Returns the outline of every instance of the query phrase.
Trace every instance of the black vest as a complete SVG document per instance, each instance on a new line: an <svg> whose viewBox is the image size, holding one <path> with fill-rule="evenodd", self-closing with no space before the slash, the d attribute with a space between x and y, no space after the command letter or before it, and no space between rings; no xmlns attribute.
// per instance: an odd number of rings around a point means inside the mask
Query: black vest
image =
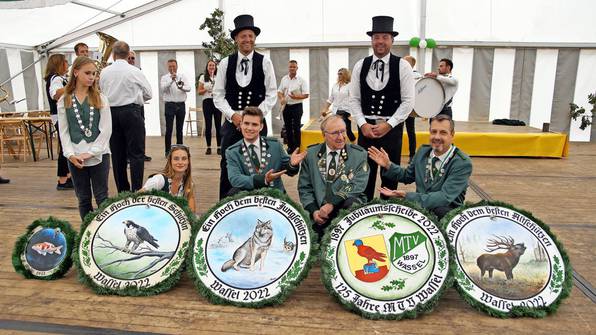
<svg viewBox="0 0 596 335"><path fill-rule="evenodd" d="M265 98L266 89L265 88L265 78L263 68L263 55L256 52L254 52L251 64L252 66L252 75L250 83L245 87L240 87L236 80L236 70L238 58L238 53L234 53L228 57L228 65L226 75L226 83L225 87L226 93L225 98L226 100L233 110L242 110L248 106L258 106Z"/></svg>
<svg viewBox="0 0 596 335"><path fill-rule="evenodd" d="M401 103L401 97L400 74L399 68L400 58L391 53L389 61L389 80L384 88L380 91L375 91L368 86L366 79L371 66L373 57L369 56L364 59L360 74L360 87L362 111L365 116L380 116L391 117L395 112Z"/></svg>
<svg viewBox="0 0 596 335"><path fill-rule="evenodd" d="M48 79L46 81L46 93L50 110L50 114L52 115L56 115L57 113L57 101L54 100L50 95L50 88L51 82L54 78L54 77L58 75L53 75ZM66 80L63 80L63 86L66 86Z"/></svg>

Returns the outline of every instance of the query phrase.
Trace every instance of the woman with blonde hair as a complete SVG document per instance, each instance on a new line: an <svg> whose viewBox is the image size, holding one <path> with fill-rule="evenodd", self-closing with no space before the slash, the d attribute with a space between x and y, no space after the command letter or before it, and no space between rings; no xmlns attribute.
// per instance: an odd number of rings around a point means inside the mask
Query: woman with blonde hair
<svg viewBox="0 0 596 335"><path fill-rule="evenodd" d="M349 96L349 84L351 80L351 76L350 71L346 68L340 68L338 71L338 78L336 84L332 87L331 94L320 112L323 117L330 113L332 114L341 116L346 124L346 134L350 141L354 142L356 138L351 128L350 112L348 112ZM331 110L329 110L331 106Z"/></svg>
<svg viewBox="0 0 596 335"><path fill-rule="evenodd" d="M64 88L67 83L68 62L63 54L54 54L49 57L46 67L44 78L46 82L45 88L51 115L55 128L55 129L59 129L58 118L57 102L64 93ZM73 186L68 167L67 160L63 155L63 150L58 133L59 152L57 162L57 175L58 179L56 189L59 190L68 190L73 188Z"/></svg>
<svg viewBox="0 0 596 335"><path fill-rule="evenodd" d="M194 193L194 185L191 173L191 164L189 148L182 144L173 144L168 154L166 165L162 171L149 177L142 189L139 192L155 190L161 190L175 196L182 197L186 199L192 212L196 212L196 203Z"/></svg>
<svg viewBox="0 0 596 335"><path fill-rule="evenodd" d="M80 56L75 59L70 72L70 79L64 90L64 96L57 102L60 138L64 151L64 155L68 160L68 167L71 173L75 191L78 201L80 217L84 219L85 215L93 210L92 201L92 192L98 207L107 198L108 192L109 158L110 153L109 142L112 132L112 120L108 99L98 90L97 77L97 68L93 60L84 56Z"/></svg>

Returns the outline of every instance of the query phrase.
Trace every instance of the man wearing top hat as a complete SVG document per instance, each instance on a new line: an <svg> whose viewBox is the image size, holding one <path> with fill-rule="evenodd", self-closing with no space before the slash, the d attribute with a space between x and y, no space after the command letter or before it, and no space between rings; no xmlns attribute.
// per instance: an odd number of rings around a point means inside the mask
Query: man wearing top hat
<svg viewBox="0 0 596 335"><path fill-rule="evenodd" d="M250 15L239 15L234 19L235 29L230 33L237 46L238 51L223 59L219 63L213 91L213 100L216 108L222 111L225 117L224 123L221 130L222 135L221 150L225 153L227 148L242 139L242 135L239 129L242 120L241 113L247 106L256 106L266 115L271 112L277 98L276 94L277 88L273 65L270 59L254 51L256 38L260 33L260 29L254 25L254 18ZM220 199L224 198L232 187L228 178L226 155L224 153L221 157L220 170ZM260 134L265 137L267 133L267 125L263 119L263 128Z"/></svg>
<svg viewBox="0 0 596 335"><path fill-rule="evenodd" d="M349 109L359 128L358 145L366 149L372 146L384 149L388 154L391 161L399 165L400 161L403 131L403 123L411 112L414 105L415 83L409 63L390 52L394 39L398 34L393 28L393 18L388 16L374 16L372 20L372 30L367 33L370 37L374 54L358 61L352 70L351 95L349 105ZM365 193L369 201L373 198L378 167L377 163L369 158L370 174ZM381 185L390 189L397 189L397 180L386 178L381 173Z"/></svg>

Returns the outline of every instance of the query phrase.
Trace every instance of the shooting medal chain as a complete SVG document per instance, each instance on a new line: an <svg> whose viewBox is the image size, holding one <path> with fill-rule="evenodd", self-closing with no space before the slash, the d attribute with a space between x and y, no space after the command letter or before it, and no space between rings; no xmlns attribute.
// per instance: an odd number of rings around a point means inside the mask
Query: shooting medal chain
<svg viewBox="0 0 596 335"><path fill-rule="evenodd" d="M92 106L90 106L89 118L89 122L88 127L85 127L81 118L81 116L79 112L76 98L74 94L73 93L72 100L72 104L75 115L76 118L82 133L88 138L92 137L92 132L91 128L92 128L93 119L95 108Z"/></svg>

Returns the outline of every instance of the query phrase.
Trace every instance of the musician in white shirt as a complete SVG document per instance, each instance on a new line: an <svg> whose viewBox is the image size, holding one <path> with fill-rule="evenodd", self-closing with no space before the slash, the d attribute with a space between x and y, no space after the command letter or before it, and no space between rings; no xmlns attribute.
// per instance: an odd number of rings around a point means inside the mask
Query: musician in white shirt
<svg viewBox="0 0 596 335"><path fill-rule="evenodd" d="M112 162L116 184L118 192L139 190L142 186L143 180L145 149L144 150L145 132L144 119L142 115L142 103L152 98L152 91L149 83L141 71L127 62L130 49L127 43L118 40L113 46L113 55L114 62L109 66L103 69L101 73L100 86L102 93L106 95L111 106L112 124L112 135L110 141L110 147L112 154ZM131 183L129 183L127 173L127 158L130 162Z"/></svg>
<svg viewBox="0 0 596 335"><path fill-rule="evenodd" d="M162 76L160 82L160 88L162 92L165 105L165 118L166 122L165 145L165 155L167 156L171 147L171 139L174 119L176 119L176 144L183 144L183 128L186 111L185 110L185 102L187 98L187 94L191 89L188 81L184 74L178 72L177 60L173 59L167 60L168 73Z"/></svg>
<svg viewBox="0 0 596 335"><path fill-rule="evenodd" d="M416 143L415 120L415 116L411 114L406 120L405 123L408 138L409 156L409 161L412 161L414 155L416 150ZM416 82L423 77L415 68L416 63L416 59L412 56L409 55L402 58L405 60L411 65L412 69L412 74Z"/></svg>
<svg viewBox="0 0 596 335"><path fill-rule="evenodd" d="M265 116L270 113L277 100L276 92L277 88L273 65L270 59L254 50L256 37L260 34L260 28L254 26L254 18L250 15L239 15L234 19L235 29L230 33L238 48L238 52L226 57L219 63L213 91L213 98L215 107L224 113L225 119L222 129L222 137L221 150L224 154L228 147L242 139L242 135L239 129L240 123L242 119L241 114L245 107L250 106L258 107ZM227 173L227 161L223 153L220 165L220 199L226 196L231 188ZM267 125L264 120L260 136L267 136Z"/></svg>
<svg viewBox="0 0 596 335"><path fill-rule="evenodd" d="M281 105L286 107L283 110L283 117L288 146L288 152L293 153L295 149L300 148L301 138L301 120L303 113L303 100L309 97L309 89L308 82L301 77L297 75L298 65L296 60L290 60L288 66L288 74L281 79L277 94Z"/></svg>
<svg viewBox="0 0 596 335"><path fill-rule="evenodd" d="M445 114L452 118L452 108L453 98L458 88L458 80L452 75L453 63L450 59L444 58L440 60L438 68L438 72L434 72L426 73L425 77L435 78L441 83L444 89L445 95L445 100L443 108L439 114Z"/></svg>

